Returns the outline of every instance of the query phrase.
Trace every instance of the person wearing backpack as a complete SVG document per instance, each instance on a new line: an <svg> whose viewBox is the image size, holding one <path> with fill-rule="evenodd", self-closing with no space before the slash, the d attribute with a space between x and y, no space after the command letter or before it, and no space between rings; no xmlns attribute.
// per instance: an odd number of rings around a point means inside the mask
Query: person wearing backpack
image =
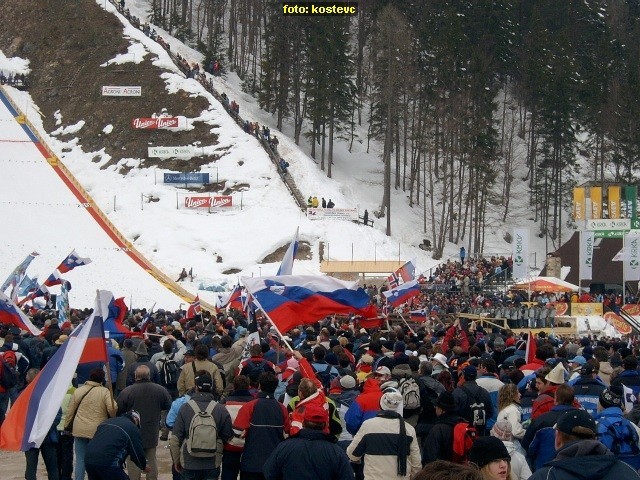
<svg viewBox="0 0 640 480"><path fill-rule="evenodd" d="M624 394L622 386L612 385L600 394L598 404L598 412L595 418L597 425L597 439L616 455L618 459L623 461L636 469L640 468L640 429L632 422L623 417L624 401Z"/></svg>
<svg viewBox="0 0 640 480"><path fill-rule="evenodd" d="M595 420L584 410L573 409L561 414L554 428L556 453L555 459L547 463L533 474L529 480L624 480L640 479L640 475L633 467L618 459L602 443L597 440L597 426Z"/></svg>
<svg viewBox="0 0 640 480"><path fill-rule="evenodd" d="M313 350L313 360L311 364L316 376L321 383L325 393L329 393L331 382L334 379L340 376L338 369L334 366L326 362L325 359L327 351L324 346L318 345Z"/></svg>
<svg viewBox="0 0 640 480"><path fill-rule="evenodd" d="M252 386L257 386L260 374L264 372L271 372L275 374L275 369L274 365L263 357L262 349L260 344L255 344L250 347L250 357L247 359L241 362L236 370L236 376L241 375L247 376L250 380Z"/></svg>
<svg viewBox="0 0 640 480"><path fill-rule="evenodd" d="M488 391L476 384L477 370L474 365L467 365L463 370L458 380L458 387L452 392L455 400L458 413L476 428L479 435L484 435L486 430L487 422L493 415L493 406L490 395Z"/></svg>
<svg viewBox="0 0 640 480"><path fill-rule="evenodd" d="M456 413L456 406L454 396L450 393L445 391L440 393L437 399L434 403L437 417L435 425L430 429L428 434L425 438L422 459L422 466L439 459L449 461L454 461L454 455L453 449L454 441L454 427L458 424L462 423L469 424L466 420Z"/></svg>
<svg viewBox="0 0 640 480"><path fill-rule="evenodd" d="M403 416L412 426L416 427L418 420L418 416L421 411L421 393L424 388L421 384L421 382L417 376L414 376L408 364L401 364L395 366L392 371L392 376L397 382L397 390L403 397Z"/></svg>
<svg viewBox="0 0 640 480"><path fill-rule="evenodd" d="M172 431L172 435L169 445L173 462L176 470L181 473L184 480L205 480L219 476L224 442L230 441L233 436L231 417L225 407L214 400L214 383L210 374L205 370L196 371L195 384L195 391L190 400L180 408Z"/></svg>
<svg viewBox="0 0 640 480"><path fill-rule="evenodd" d="M171 397L172 401L178 399L178 392L177 383L180 375L183 356L182 351L174 352L174 342L168 338L163 344L163 352L155 363L160 375L160 385L167 389ZM169 429L166 422L167 411L163 411L161 418L162 427L160 440L164 441L168 440Z"/></svg>
<svg viewBox="0 0 640 480"><path fill-rule="evenodd" d="M357 462L364 458L364 480L391 479L408 479L414 476L421 468L420 452L414 428L402 418L402 396L397 392L387 392L381 397L379 406L380 410L376 416L364 422L347 448L347 454L352 462Z"/></svg>

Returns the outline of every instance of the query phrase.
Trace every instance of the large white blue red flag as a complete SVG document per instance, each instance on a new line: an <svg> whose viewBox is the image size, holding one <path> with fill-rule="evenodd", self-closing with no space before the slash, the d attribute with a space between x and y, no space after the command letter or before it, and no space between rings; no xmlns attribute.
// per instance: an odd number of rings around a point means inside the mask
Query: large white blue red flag
<svg viewBox="0 0 640 480"><path fill-rule="evenodd" d="M219 294L218 299L216 307L220 309L224 309L229 306L238 310L243 310L242 288L239 282L230 292Z"/></svg>
<svg viewBox="0 0 640 480"><path fill-rule="evenodd" d="M103 326L103 318L107 314L109 299L114 297L108 291L98 291L94 312L73 331L68 339L57 351L35 378L19 396L9 411L4 422L0 428L0 449L16 451L27 451L32 448L39 448L49 431L71 382L76 369L79 364L108 361Z"/></svg>
<svg viewBox="0 0 640 480"><path fill-rule="evenodd" d="M388 281L390 288L395 288L404 283L411 281L415 279L415 260L411 260L407 262L395 272L388 277Z"/></svg>
<svg viewBox="0 0 640 480"><path fill-rule="evenodd" d="M420 293L420 286L416 280L412 280L390 290L382 292L388 303L390 303L393 307L397 307L403 303L416 296Z"/></svg>
<svg viewBox="0 0 640 480"><path fill-rule="evenodd" d="M377 308L370 304L368 294L354 282L343 281L327 276L284 276L267 277L244 277L242 281L254 300L280 331L284 333L301 324L309 324L322 319L331 314L351 314L360 315L365 318L377 318Z"/></svg>
<svg viewBox="0 0 640 480"><path fill-rule="evenodd" d="M39 335L43 332L34 325L26 314L8 297L4 293L0 292L0 324L6 324L13 325L34 335Z"/></svg>
<svg viewBox="0 0 640 480"><path fill-rule="evenodd" d="M21 280L24 276L26 272L27 268L35 257L39 255L37 252L32 252L17 266L16 266L12 272L2 285L0 288L0 292L5 292L8 287L15 287Z"/></svg>
<svg viewBox="0 0 640 480"><path fill-rule="evenodd" d="M296 230L295 235L284 256L281 264L276 274L277 276L284 275L292 275L292 269L298 247L299 226Z"/></svg>

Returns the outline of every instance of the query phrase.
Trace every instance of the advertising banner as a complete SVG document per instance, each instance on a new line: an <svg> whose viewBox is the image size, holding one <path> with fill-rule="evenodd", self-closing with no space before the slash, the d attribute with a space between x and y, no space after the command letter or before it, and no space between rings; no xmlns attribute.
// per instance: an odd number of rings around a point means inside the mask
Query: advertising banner
<svg viewBox="0 0 640 480"><path fill-rule="evenodd" d="M157 118L134 118L132 121L132 127L135 129L164 129L177 128L179 125L179 119L176 117L161 117Z"/></svg>
<svg viewBox="0 0 640 480"><path fill-rule="evenodd" d="M204 184L209 184L209 173L190 172L188 173L164 173L164 183L174 183L183 184L187 183Z"/></svg>
<svg viewBox="0 0 640 480"><path fill-rule="evenodd" d="M193 146L177 146L175 147L148 147L148 156L151 157L163 158L182 157L186 157L190 158L194 156L195 151Z"/></svg>
<svg viewBox="0 0 640 480"><path fill-rule="evenodd" d="M357 208L307 208L307 217L312 220L323 219L355 220L358 220L358 213Z"/></svg>
<svg viewBox="0 0 640 480"><path fill-rule="evenodd" d="M625 234L623 246L624 251L623 272L623 277L624 281L636 281L640 280L640 230L631 230Z"/></svg>
<svg viewBox="0 0 640 480"><path fill-rule="evenodd" d="M141 97L141 86L102 86L102 96L110 96L133 97Z"/></svg>
<svg viewBox="0 0 640 480"><path fill-rule="evenodd" d="M213 198L211 197L192 196L185 197L185 208L207 208L211 207L212 202Z"/></svg>
<svg viewBox="0 0 640 480"><path fill-rule="evenodd" d="M621 209L620 205L621 197L621 186L608 186L608 193L609 219L617 219L621 218Z"/></svg>
<svg viewBox="0 0 640 480"><path fill-rule="evenodd" d="M623 204L623 218L633 218L637 217L637 188L634 184L633 186L625 186L625 200Z"/></svg>
<svg viewBox="0 0 640 480"><path fill-rule="evenodd" d="M233 206L232 196L186 196L184 204L185 208L208 208L225 207L229 207Z"/></svg>
<svg viewBox="0 0 640 480"><path fill-rule="evenodd" d="M587 220L585 224L586 230L599 231L605 230L618 231L625 231L631 229L631 221L628 219L622 219L595 219Z"/></svg>
<svg viewBox="0 0 640 480"><path fill-rule="evenodd" d="M592 271L594 248L594 231L582 231L580 234L580 249L579 256L580 260L579 279L592 280Z"/></svg>
<svg viewBox="0 0 640 480"><path fill-rule="evenodd" d="M602 218L602 187L590 187L591 209L591 219L598 219Z"/></svg>
<svg viewBox="0 0 640 480"><path fill-rule="evenodd" d="M529 248L529 230L525 228L515 228L513 236L513 278L523 279L527 277L529 273L528 270Z"/></svg>
<svg viewBox="0 0 640 480"><path fill-rule="evenodd" d="M586 219L585 187L574 187L574 221L582 221Z"/></svg>
<svg viewBox="0 0 640 480"><path fill-rule="evenodd" d="M571 316L592 316L596 315L603 316L603 303L571 303Z"/></svg>

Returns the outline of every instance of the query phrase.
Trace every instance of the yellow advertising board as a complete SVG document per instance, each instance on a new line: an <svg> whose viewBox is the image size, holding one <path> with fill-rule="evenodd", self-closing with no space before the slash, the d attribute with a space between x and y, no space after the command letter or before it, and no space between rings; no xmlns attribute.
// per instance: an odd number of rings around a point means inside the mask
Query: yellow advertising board
<svg viewBox="0 0 640 480"><path fill-rule="evenodd" d="M619 219L621 212L621 207L620 203L621 199L621 186L608 186L608 197L609 215L609 219Z"/></svg>
<svg viewBox="0 0 640 480"><path fill-rule="evenodd" d="M591 209L592 209L591 214L592 219L602 219L602 187L590 187Z"/></svg>
<svg viewBox="0 0 640 480"><path fill-rule="evenodd" d="M582 221L586 219L586 212L585 191L585 187L574 187L574 221Z"/></svg>
<svg viewBox="0 0 640 480"><path fill-rule="evenodd" d="M571 303L571 316L603 316L603 303Z"/></svg>

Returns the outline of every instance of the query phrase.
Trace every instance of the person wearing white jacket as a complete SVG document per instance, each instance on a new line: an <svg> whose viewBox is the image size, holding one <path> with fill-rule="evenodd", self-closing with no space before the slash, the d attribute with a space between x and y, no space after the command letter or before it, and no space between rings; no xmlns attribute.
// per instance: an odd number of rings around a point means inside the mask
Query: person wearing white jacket
<svg viewBox="0 0 640 480"><path fill-rule="evenodd" d="M522 438L526 431L522 424L522 411L519 404L520 398L520 392L515 384L506 384L498 391L498 406L499 412L497 418L497 422L504 419L510 423L513 437L518 440Z"/></svg>
<svg viewBox="0 0 640 480"><path fill-rule="evenodd" d="M524 450L518 441L513 438L511 423L507 420L503 419L499 419L493 427L491 431L491 435L501 440L505 446L511 458L511 480L528 480L532 473L526 460Z"/></svg>

